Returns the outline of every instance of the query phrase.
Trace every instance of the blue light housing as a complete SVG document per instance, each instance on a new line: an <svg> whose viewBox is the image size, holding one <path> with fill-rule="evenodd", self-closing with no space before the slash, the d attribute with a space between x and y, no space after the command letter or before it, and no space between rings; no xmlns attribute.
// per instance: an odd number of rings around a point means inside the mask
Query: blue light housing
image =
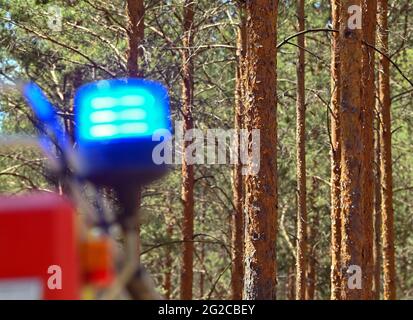
<svg viewBox="0 0 413 320"><path fill-rule="evenodd" d="M130 79L118 80L106 80L85 85L78 90L75 102L77 110L77 122L79 126L77 133L78 142L96 140L103 141L125 139L133 139L147 137L151 137L154 132L159 129L170 129L169 110L169 104L167 92L164 87L157 83L140 79Z"/></svg>
<svg viewBox="0 0 413 320"><path fill-rule="evenodd" d="M75 97L76 141L78 145L79 160L79 170L82 176L96 183L109 185L118 184L125 180L138 179L140 183L152 180L165 171L164 165L155 165L152 159L152 150L159 141L152 141L152 136L157 130L164 129L171 130L170 118L169 101L167 90L157 82L133 78L135 79L117 79L100 81L84 85L77 92Z"/></svg>

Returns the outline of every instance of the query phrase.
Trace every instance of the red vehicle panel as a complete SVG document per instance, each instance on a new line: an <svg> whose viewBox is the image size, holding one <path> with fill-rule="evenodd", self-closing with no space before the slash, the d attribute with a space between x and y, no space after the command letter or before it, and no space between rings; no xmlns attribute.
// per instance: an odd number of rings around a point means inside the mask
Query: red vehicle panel
<svg viewBox="0 0 413 320"><path fill-rule="evenodd" d="M47 193L39 193L27 195L8 197L0 197L0 297L31 299L79 299L80 283L78 253L75 223L75 211L69 201L55 194Z"/></svg>

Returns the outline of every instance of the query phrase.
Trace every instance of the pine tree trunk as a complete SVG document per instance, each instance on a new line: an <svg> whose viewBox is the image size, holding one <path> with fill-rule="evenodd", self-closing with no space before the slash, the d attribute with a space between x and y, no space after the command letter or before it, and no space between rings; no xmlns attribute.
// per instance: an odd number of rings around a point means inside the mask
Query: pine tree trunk
<svg viewBox="0 0 413 320"><path fill-rule="evenodd" d="M194 186L194 166L187 164L185 155L186 149L190 144L190 140L183 143L182 185L183 221L182 227L183 237L183 245L180 293L183 300L188 300L192 299L193 275L193 263L194 245L193 241L194 227L194 196L193 192ZM183 39L182 61L182 75L183 79L182 88L182 110L184 119L183 135L189 130L193 129L193 117L192 113L193 101L193 91L194 87L193 76L192 46L193 38L194 6L193 0L186 0L184 4L183 29L184 31Z"/></svg>
<svg viewBox="0 0 413 320"><path fill-rule="evenodd" d="M361 0L343 0L340 12L340 37L342 86L340 112L341 140L341 202L342 206L341 237L341 263L342 267L341 292L342 299L347 300L363 299L365 288L357 289L348 284L358 285L349 278L354 274L347 272L358 266L364 272L363 248L364 242L363 236L364 224L362 201L363 153L361 116L362 104L361 88L362 84L362 60L363 56L362 43L362 30L350 27L348 22L350 17L347 9L353 5L361 6Z"/></svg>
<svg viewBox="0 0 413 320"><path fill-rule="evenodd" d="M128 41L127 60L127 64L128 76L134 78L139 77L143 77L143 70L139 68L139 60L142 56L142 52L141 45L144 39L144 16L145 12L143 0L127 0L127 8L128 24L127 29Z"/></svg>
<svg viewBox="0 0 413 320"><path fill-rule="evenodd" d="M380 132L378 128L376 136L375 155L375 179L374 184L375 188L375 200L374 223L374 230L375 234L374 247L374 287L375 299L378 300L380 299L381 287L381 226L381 188L380 159ZM380 126L379 120L377 125Z"/></svg>
<svg viewBox="0 0 413 320"><path fill-rule="evenodd" d="M128 19L127 32L128 39L127 60L127 69L128 77L132 78L143 77L143 70L139 68L139 60L142 56L142 51L140 47L144 39L144 18L145 12L143 0L128 0L127 3L126 11ZM141 191L140 187L136 195L137 207L137 211L139 211L141 204ZM138 219L136 228L138 247L140 247L140 220ZM140 256L138 253L138 261L140 261Z"/></svg>
<svg viewBox="0 0 413 320"><path fill-rule="evenodd" d="M374 119L375 97L375 50L368 45L375 46L376 24L377 4L377 0L363 0L363 39L366 44L363 45L363 62L362 95L363 99L362 112L362 122L364 150L363 179L363 203L364 229L365 242L363 250L364 263L363 276L363 286L366 290L366 294L365 299L373 299L373 278L374 272L373 249L374 234L373 229L373 215L374 193L374 175L373 171L374 165L374 129L373 125Z"/></svg>
<svg viewBox="0 0 413 320"><path fill-rule="evenodd" d="M277 157L276 64L277 17L278 1L270 0L246 1L246 27L247 41L246 64L246 126L248 130L260 129L260 169L257 175L250 175L246 177L245 205L247 214L246 221L245 261L244 291L242 296L246 299L258 299L262 300L275 298L276 276L276 254L275 250L277 214Z"/></svg>
<svg viewBox="0 0 413 320"><path fill-rule="evenodd" d="M331 103L331 141L332 145L331 156L331 242L331 300L340 299L341 283L340 285L341 263L340 255L341 247L341 182L340 178L341 174L341 149L340 136L341 136L340 123L341 80L340 59L339 33L332 33L331 72L331 90L332 94ZM340 0L331 0L332 10L332 17L333 29L339 30Z"/></svg>
<svg viewBox="0 0 413 320"><path fill-rule="evenodd" d="M298 195L297 204L297 242L296 246L297 250L296 269L296 300L305 300L306 286L307 258L306 247L307 249L307 218L306 195L306 168L305 145L305 111L306 107L305 102L305 36L303 34L298 36L298 47L297 78L296 124L297 172L297 191ZM298 31L304 31L305 27L304 6L304 0L299 0L297 3Z"/></svg>
<svg viewBox="0 0 413 320"><path fill-rule="evenodd" d="M391 130L391 111L390 88L389 60L385 57L381 55L379 61L379 70L380 130L380 146L381 160L380 165L381 171L381 175L382 231L383 267L384 300L392 300L396 299L395 269L394 229L393 195L392 184L392 171ZM383 53L388 54L388 4L387 0L378 0L379 47Z"/></svg>
<svg viewBox="0 0 413 320"><path fill-rule="evenodd" d="M231 218L232 246L231 244L232 256L231 285L232 291L232 299L237 300L242 299L242 295L244 271L244 214L243 210L244 194L244 188L243 186L244 178L242 174L242 166L239 160L235 167L234 165L232 186L233 188L233 195L234 211ZM236 72L235 95L235 117L234 126L238 133L243 125L243 114L244 110L243 105L244 93L243 84L243 72L245 56L245 20L243 17L243 12L241 12L241 23L238 31L237 48L237 61ZM240 148L237 146L239 153Z"/></svg>

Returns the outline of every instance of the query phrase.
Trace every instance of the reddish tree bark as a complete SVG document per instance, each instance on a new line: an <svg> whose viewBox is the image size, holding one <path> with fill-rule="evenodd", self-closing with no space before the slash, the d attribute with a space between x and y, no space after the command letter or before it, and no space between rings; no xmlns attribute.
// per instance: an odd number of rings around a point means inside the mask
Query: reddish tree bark
<svg viewBox="0 0 413 320"><path fill-rule="evenodd" d="M341 286L341 298L347 300L363 299L365 288L357 289L349 285L350 281L349 277L353 275L350 271L357 265L363 272L364 262L363 254L364 236L364 222L362 202L363 153L361 116L362 108L362 60L363 56L362 43L362 29L354 28L349 22L352 14L347 11L350 6L355 5L361 8L361 0L343 0L340 12L340 24L341 76L342 85L340 111L341 145L341 203L342 207L341 220L341 263L342 267Z"/></svg>
<svg viewBox="0 0 413 320"><path fill-rule="evenodd" d="M187 147L191 144L191 141L185 141L183 145L182 180L183 225L182 223L183 243L181 278L181 282L180 286L181 294L181 299L186 300L192 299L193 294L192 290L193 284L193 265L194 245L193 241L194 229L194 169L193 165L188 164L185 156ZM193 114L192 116L194 83L193 80L193 67L192 52L194 13L194 4L193 0L186 0L184 3L183 26L183 38L182 63L182 76L183 80L182 87L182 95L183 131L184 136L188 130L193 129Z"/></svg>
<svg viewBox="0 0 413 320"><path fill-rule="evenodd" d="M385 56L381 55L379 61L379 83L380 143L380 149L381 159L380 163L381 179L381 193L382 235L383 263L383 290L384 299L388 300L392 300L396 299L395 266L394 231L394 223L392 174L391 117L390 78L389 60ZM388 54L388 0L378 0L379 47L384 54Z"/></svg>
<svg viewBox="0 0 413 320"><path fill-rule="evenodd" d="M364 227L364 235L365 241L363 249L363 255L364 259L363 268L363 287L365 287L365 299L373 299L373 278L374 272L373 249L373 240L374 236L373 227L373 215L374 193L374 175L373 171L374 165L374 130L373 125L374 119L375 97L375 51L371 46L375 47L376 24L377 4L377 0L363 0L363 39L366 44L363 45L363 56L362 95L363 99L362 112L362 123L364 151L363 178L363 207Z"/></svg>
<svg viewBox="0 0 413 320"><path fill-rule="evenodd" d="M144 38L144 13L145 15L144 0L127 0L127 15L128 19L127 32L128 39L127 60L127 69L129 77L143 77L143 70L139 68L139 60L142 56L142 50L141 46Z"/></svg>
<svg viewBox="0 0 413 320"><path fill-rule="evenodd" d="M307 261L307 220L306 191L306 170L305 139L306 129L305 122L305 111L306 107L305 96L305 36L302 34L298 36L298 46L297 77L296 125L296 143L297 153L296 157L297 165L297 228L297 242L296 246L297 250L296 258L296 300L304 300L306 297L306 283ZM297 0L298 31L305 31L304 0Z"/></svg>
<svg viewBox="0 0 413 320"><path fill-rule="evenodd" d="M381 187L380 180L381 182L380 165L380 132L378 128L377 131L375 145L375 175L374 186L375 198L374 221L374 230L375 234L374 243L374 287L375 299L378 300L380 299L381 289L381 230ZM380 126L379 120L377 125Z"/></svg>
<svg viewBox="0 0 413 320"><path fill-rule="evenodd" d="M128 77L134 78L143 77L143 70L139 68L139 60L142 56L142 51L140 46L144 38L144 18L145 12L143 0L127 0L126 13L128 18L127 29L128 42L127 57L127 69ZM137 237L139 251L140 249L140 221L138 217L136 229ZM137 206L137 212L140 208L141 204L141 189L139 188L136 196ZM140 253L138 253L138 260L140 260Z"/></svg>
<svg viewBox="0 0 413 320"><path fill-rule="evenodd" d="M239 157L238 162L234 167L232 184L234 209L231 219L231 229L232 235L231 244L232 262L231 277L232 299L237 300L242 299L242 295L244 271L244 214L243 210L244 194L244 178L242 174L242 165ZM245 55L245 21L242 7L240 10L241 20L238 32L237 45L237 60L236 73L235 96L235 117L234 126L237 132L243 127L243 114L244 110L243 105L244 101L243 74ZM241 151L238 144L238 152Z"/></svg>
<svg viewBox="0 0 413 320"><path fill-rule="evenodd" d="M242 296L246 299L275 299L276 271L276 258L275 251L277 212L277 139L276 59L277 53L276 45L277 33L277 17L278 1L268 0L246 1L246 28L247 40L246 63L246 126L249 131L255 129L260 129L260 169L257 175L250 175L246 177L245 205L247 214L246 221L245 261L244 291Z"/></svg>
<svg viewBox="0 0 413 320"><path fill-rule="evenodd" d="M331 156L331 300L340 299L341 285L340 283L341 265L340 253L341 249L341 160L341 147L340 136L341 136L340 123L341 80L340 59L339 33L332 33L331 72L331 90L332 94L331 103L331 141L332 145ZM332 10L332 17L333 29L339 30L340 0L331 0Z"/></svg>

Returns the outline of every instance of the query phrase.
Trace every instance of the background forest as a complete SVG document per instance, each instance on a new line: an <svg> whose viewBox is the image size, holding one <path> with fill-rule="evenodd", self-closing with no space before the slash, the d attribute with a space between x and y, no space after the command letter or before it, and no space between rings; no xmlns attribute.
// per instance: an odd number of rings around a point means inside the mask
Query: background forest
<svg viewBox="0 0 413 320"><path fill-rule="evenodd" d="M139 5L143 1L103 0L11 0L0 0L0 80L7 85L30 79L38 83L57 107L68 131L73 127L73 93L81 84L96 80L137 75L162 82L169 89L173 121L182 120L189 110L192 114L193 126L200 129L215 128L229 129L234 127L239 39L238 32L242 19L242 2L221 0L197 0L189 13L181 0L144 0L144 14ZM188 194L182 193L182 167L175 164L167 177L142 189L141 220L142 261L154 279L159 291L168 298L175 299L182 297L182 290L187 290L185 298L202 299L228 299L232 298L231 272L233 248L231 217L234 213L233 165L194 165L194 181L185 180L193 191L193 278L182 265L182 252L191 249L182 242L188 215ZM305 34L305 138L307 205L306 241L307 259L305 275L306 288L303 299L331 299L331 122L331 69L333 32L319 30ZM390 68L394 227L395 231L397 299L413 299L413 153L413 86L413 2L409 0L390 0L388 9L389 55L394 63ZM277 269L276 299L296 299L297 191L296 122L297 64L300 37L287 38L298 33L297 1L280 0L278 4L277 96L278 138L277 146L278 180L278 206L276 251ZM46 174L44 159L40 152L17 149L0 149L0 192L11 194L36 190L54 190L55 185ZM0 96L0 131L1 135L36 134L32 113L18 93L5 90ZM307 0L305 4L305 29L332 29L332 8L329 0ZM380 189L378 160L375 156L374 163L375 180L371 187ZM190 94L183 92L183 79L193 81ZM374 231L375 246L380 245L379 221ZM189 292L181 283L182 270L186 281L192 288ZM374 118L375 140L378 136L379 122ZM374 273L382 277L381 266ZM192 61L186 70L185 59ZM376 288L376 298L383 291ZM375 205L375 210L380 212L380 205ZM135 59L138 68L132 67Z"/></svg>

